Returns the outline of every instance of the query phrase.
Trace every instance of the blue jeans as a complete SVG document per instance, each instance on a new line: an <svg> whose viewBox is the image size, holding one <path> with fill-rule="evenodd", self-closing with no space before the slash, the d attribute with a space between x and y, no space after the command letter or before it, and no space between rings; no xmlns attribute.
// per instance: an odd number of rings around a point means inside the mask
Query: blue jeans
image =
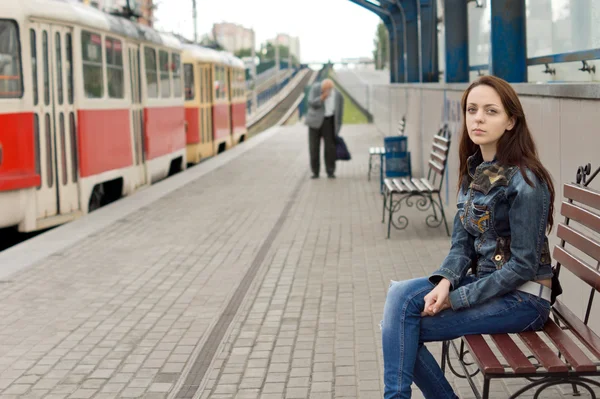
<svg viewBox="0 0 600 399"><path fill-rule="evenodd" d="M382 325L382 337L384 364L385 399L410 398L412 381L418 386L426 399L458 398L442 372L440 366L423 343L450 340L466 335L475 334L514 333L541 329L549 316L550 302L523 292L517 291L490 300L475 307L457 311L447 309L434 316L421 316L424 306L424 297L435 287L426 277L391 283L386 300ZM460 280L459 287L476 281L477 277L469 275Z"/></svg>

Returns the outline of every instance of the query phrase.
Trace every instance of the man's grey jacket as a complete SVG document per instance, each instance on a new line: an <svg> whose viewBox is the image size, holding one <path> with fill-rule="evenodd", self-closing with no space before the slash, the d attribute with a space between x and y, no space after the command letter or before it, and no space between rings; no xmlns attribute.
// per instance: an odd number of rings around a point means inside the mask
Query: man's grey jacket
<svg viewBox="0 0 600 399"><path fill-rule="evenodd" d="M325 103L320 99L321 93L321 82L314 83L309 92L308 101L308 108L304 123L311 128L318 129L322 126L325 116ZM335 109L334 114L335 132L336 136L338 135L342 125L343 111L344 99L341 93L336 88L333 92L335 96Z"/></svg>

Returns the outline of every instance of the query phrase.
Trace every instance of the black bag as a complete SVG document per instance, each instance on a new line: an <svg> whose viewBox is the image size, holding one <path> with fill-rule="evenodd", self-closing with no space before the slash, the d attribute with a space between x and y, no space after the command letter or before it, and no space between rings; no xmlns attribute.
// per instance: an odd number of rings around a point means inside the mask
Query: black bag
<svg viewBox="0 0 600 399"><path fill-rule="evenodd" d="M348 150L345 141L338 135L335 136L336 154L336 160L340 160L347 161L351 159L351 155Z"/></svg>

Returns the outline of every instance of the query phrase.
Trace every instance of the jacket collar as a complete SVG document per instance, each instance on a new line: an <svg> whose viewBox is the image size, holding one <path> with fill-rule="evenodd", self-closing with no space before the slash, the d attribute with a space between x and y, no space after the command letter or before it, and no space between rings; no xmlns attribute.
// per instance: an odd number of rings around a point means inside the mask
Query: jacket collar
<svg viewBox="0 0 600 399"><path fill-rule="evenodd" d="M493 160L488 162L484 161L480 150L479 149L472 155L468 157L467 162L469 177L474 178L476 171L479 166L484 167L493 165L497 163L496 155Z"/></svg>

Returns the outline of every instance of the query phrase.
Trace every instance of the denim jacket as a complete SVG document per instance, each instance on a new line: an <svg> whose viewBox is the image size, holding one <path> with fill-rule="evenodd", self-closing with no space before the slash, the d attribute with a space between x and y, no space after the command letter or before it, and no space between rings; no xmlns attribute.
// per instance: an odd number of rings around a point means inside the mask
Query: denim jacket
<svg viewBox="0 0 600 399"><path fill-rule="evenodd" d="M443 276L451 282L450 302L453 310L467 308L513 291L524 282L552 278L551 260L546 232L550 200L550 195L547 185L538 179L529 169L525 171L534 188L527 184L518 166L503 167L495 161L484 162L479 151L467 160L471 184L464 184L459 193L457 204L458 211L454 220L451 249L440 268L428 278L432 283L437 284ZM472 265L476 271L476 282L454 289Z"/></svg>

